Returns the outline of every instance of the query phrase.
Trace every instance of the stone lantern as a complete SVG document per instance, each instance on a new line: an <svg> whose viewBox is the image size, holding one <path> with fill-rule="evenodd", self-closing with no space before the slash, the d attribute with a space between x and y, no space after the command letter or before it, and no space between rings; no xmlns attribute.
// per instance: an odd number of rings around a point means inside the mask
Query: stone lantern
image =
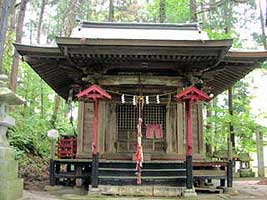
<svg viewBox="0 0 267 200"><path fill-rule="evenodd" d="M8 79L6 75L0 74L0 200L14 200L22 197L23 191L23 179L18 178L18 162L15 158L15 152L10 146L8 142L6 137L7 129L15 125L15 119L8 115L9 105L17 105L25 103L23 100L10 90L8 89L7 84Z"/></svg>

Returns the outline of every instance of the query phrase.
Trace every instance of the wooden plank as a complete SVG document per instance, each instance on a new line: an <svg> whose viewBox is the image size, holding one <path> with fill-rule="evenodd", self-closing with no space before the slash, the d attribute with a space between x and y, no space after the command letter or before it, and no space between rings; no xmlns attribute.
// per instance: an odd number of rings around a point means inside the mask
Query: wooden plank
<svg viewBox="0 0 267 200"><path fill-rule="evenodd" d="M77 127L78 131L77 144L77 157L79 157L79 154L82 153L83 149L83 138L84 130L83 132L84 128L83 130L84 123L83 125L84 119L84 102L80 102L79 104L78 117L78 122Z"/></svg>
<svg viewBox="0 0 267 200"><path fill-rule="evenodd" d="M198 149L199 141L199 137L198 128L197 111L197 105L195 102L192 106L192 129L193 145L193 154L199 153L199 147Z"/></svg>
<svg viewBox="0 0 267 200"><path fill-rule="evenodd" d="M112 86L128 85L132 85L132 84L136 85L140 84L140 82L145 85L156 85L173 86L177 86L175 87L182 86L182 84L183 78L179 76L174 77L164 76L147 76L127 75L119 75L121 76L115 75L102 75L101 77L93 76L87 76L89 77L82 79L88 81L97 79L99 84L103 86L109 86L114 85Z"/></svg>
<svg viewBox="0 0 267 200"><path fill-rule="evenodd" d="M184 128L183 130L184 125L183 108L183 103L177 103L177 144L178 148L177 146L177 151L179 154L183 154L185 152L184 149Z"/></svg>
<svg viewBox="0 0 267 200"><path fill-rule="evenodd" d="M198 144L199 148L199 153L204 155L202 156L205 156L205 147L204 142L203 127L204 127L203 122L202 104L201 102L197 104L197 108L198 124L198 129L199 141L198 139L199 146Z"/></svg>
<svg viewBox="0 0 267 200"><path fill-rule="evenodd" d="M106 105L107 112L106 113L106 117L105 136L106 134L105 140L106 138L105 142L106 146L105 151L108 153L114 153L116 152L115 145L116 140L117 136L117 131L116 112L116 104L112 102L108 103Z"/></svg>
<svg viewBox="0 0 267 200"><path fill-rule="evenodd" d="M172 124L171 120L172 122L171 113L171 105L170 103L171 99L169 96L169 102L166 106L166 142L167 144L166 153L170 153L173 152L172 137Z"/></svg>
<svg viewBox="0 0 267 200"><path fill-rule="evenodd" d="M225 170L193 170L194 177L203 177L207 176L211 177L212 176L217 177L215 176L220 177L224 176L226 177L227 175Z"/></svg>
<svg viewBox="0 0 267 200"><path fill-rule="evenodd" d="M85 103L85 107L84 112L85 112L84 117L84 126L83 143L83 153L89 154L88 155L88 157L91 157L92 151L93 133L93 124L94 114L93 103Z"/></svg>
<svg viewBox="0 0 267 200"><path fill-rule="evenodd" d="M105 129L106 123L105 112L106 106L105 108L106 102L100 102L99 107L99 120L98 127L99 125L98 132L98 138L99 152L100 156L105 150L104 151L105 138Z"/></svg>
<svg viewBox="0 0 267 200"><path fill-rule="evenodd" d="M193 161L193 166L203 167L207 167L222 166L227 166L228 164L228 162L222 161Z"/></svg>

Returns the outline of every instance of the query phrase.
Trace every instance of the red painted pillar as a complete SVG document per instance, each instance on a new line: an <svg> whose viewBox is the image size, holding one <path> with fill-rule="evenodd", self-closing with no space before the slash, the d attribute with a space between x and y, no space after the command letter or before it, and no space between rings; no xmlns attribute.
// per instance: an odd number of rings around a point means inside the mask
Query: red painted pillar
<svg viewBox="0 0 267 200"><path fill-rule="evenodd" d="M192 189L193 187L193 170L192 153L193 138L192 133L192 101L189 99L185 101L186 109L187 128L187 144L186 161L186 176L187 174L186 185L187 189Z"/></svg>
<svg viewBox="0 0 267 200"><path fill-rule="evenodd" d="M100 101L96 100L94 102L94 124L93 126L94 130L93 149L93 153L95 156L98 152L98 114L99 106L99 102Z"/></svg>
<svg viewBox="0 0 267 200"><path fill-rule="evenodd" d="M192 139L193 141L192 134L192 102L189 100L187 100L186 103L186 110L187 126L187 154L188 156L192 156L192 147L193 143Z"/></svg>

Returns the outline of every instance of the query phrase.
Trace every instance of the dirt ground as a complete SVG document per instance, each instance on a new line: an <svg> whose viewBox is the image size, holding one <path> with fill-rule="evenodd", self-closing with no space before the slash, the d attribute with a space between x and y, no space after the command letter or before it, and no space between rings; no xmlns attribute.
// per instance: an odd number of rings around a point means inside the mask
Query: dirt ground
<svg viewBox="0 0 267 200"><path fill-rule="evenodd" d="M196 197L189 197L185 199L194 200L251 200L267 200L267 185L261 185L257 184L260 180L235 180L234 183L234 193L233 191L226 194L211 194L213 193L205 194L201 193ZM183 197L177 198L157 198L153 197L149 198L145 197L117 197L111 196L79 195L80 192L77 190L69 188L64 188L57 191L53 191L45 192L41 190L24 190L24 195L22 200L110 200L118 199L125 200L143 200L148 199L159 200L163 200L184 199Z"/></svg>

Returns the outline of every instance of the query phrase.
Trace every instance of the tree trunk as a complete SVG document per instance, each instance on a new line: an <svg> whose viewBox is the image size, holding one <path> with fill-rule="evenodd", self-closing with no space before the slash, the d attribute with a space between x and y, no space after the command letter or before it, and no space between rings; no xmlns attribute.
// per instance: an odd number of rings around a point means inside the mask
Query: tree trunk
<svg viewBox="0 0 267 200"><path fill-rule="evenodd" d="M37 44L40 44L40 38L43 31L43 22L45 7L47 3L47 0L42 0L41 8L40 13L38 24L37 39ZM44 118L44 94L43 85L44 85L42 80L40 80L41 94L41 118Z"/></svg>
<svg viewBox="0 0 267 200"><path fill-rule="evenodd" d="M261 26L262 34L262 40L265 51L267 49L267 45L266 36L264 23L264 19L262 5L262 1L260 0L259 1L260 17ZM267 7L266 10L267 12Z"/></svg>
<svg viewBox="0 0 267 200"><path fill-rule="evenodd" d="M159 15L160 19L160 23L164 23L166 19L166 0L160 0L160 4L159 8L160 6Z"/></svg>
<svg viewBox="0 0 267 200"><path fill-rule="evenodd" d="M60 106L61 99L59 95L56 95L55 98L55 105L53 114L51 119L51 123L52 127L56 128L55 127L55 126L59 110Z"/></svg>
<svg viewBox="0 0 267 200"><path fill-rule="evenodd" d="M191 17L191 21L196 22L197 22L197 9L196 0L190 0L190 9Z"/></svg>
<svg viewBox="0 0 267 200"><path fill-rule="evenodd" d="M114 7L113 0L109 0L109 15L108 20L109 22L113 22L114 20Z"/></svg>
<svg viewBox="0 0 267 200"><path fill-rule="evenodd" d="M22 0L20 5L20 9L19 13L17 26L16 29L16 43L21 43L23 35L23 28L25 15L27 4L30 1L28 0ZM19 55L16 51L14 56L11 73L10 89L15 92L16 91L17 81L18 71L19 59Z"/></svg>
<svg viewBox="0 0 267 200"><path fill-rule="evenodd" d="M41 8L40 13L38 24L37 40L37 44L40 44L40 38L43 31L43 19L44 15L45 7L47 3L47 0L42 0Z"/></svg>
<svg viewBox="0 0 267 200"><path fill-rule="evenodd" d="M11 9L11 8L13 4L13 0L0 0L0 75L3 71L3 64L4 46L6 38L6 34L8 27L8 19Z"/></svg>

